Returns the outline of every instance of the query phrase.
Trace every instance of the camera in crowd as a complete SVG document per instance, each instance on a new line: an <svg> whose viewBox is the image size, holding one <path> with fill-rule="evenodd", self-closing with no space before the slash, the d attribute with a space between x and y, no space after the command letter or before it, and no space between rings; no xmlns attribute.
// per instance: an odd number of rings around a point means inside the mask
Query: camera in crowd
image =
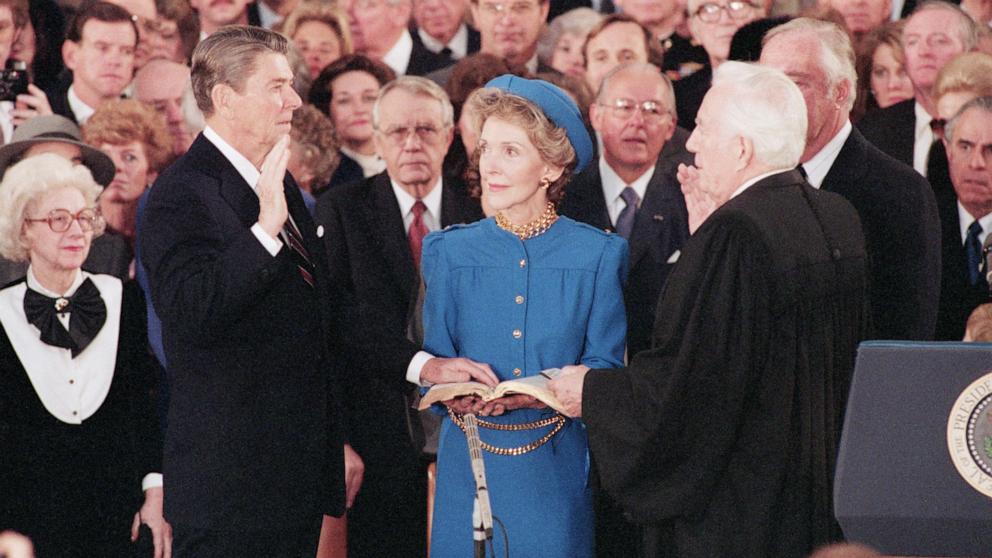
<svg viewBox="0 0 992 558"><path fill-rule="evenodd" d="M27 94L29 81L29 77L26 63L18 60L9 59L5 67L0 74L0 101L15 101L18 94Z"/></svg>

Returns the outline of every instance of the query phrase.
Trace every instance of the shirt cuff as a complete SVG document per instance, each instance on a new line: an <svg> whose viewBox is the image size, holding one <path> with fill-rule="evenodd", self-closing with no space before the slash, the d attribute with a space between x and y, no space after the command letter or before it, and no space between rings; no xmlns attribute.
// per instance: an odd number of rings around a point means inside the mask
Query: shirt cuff
<svg viewBox="0 0 992 558"><path fill-rule="evenodd" d="M142 483L142 492L151 488L160 488L164 486L163 475L160 473L149 473L144 476Z"/></svg>
<svg viewBox="0 0 992 558"><path fill-rule="evenodd" d="M407 369L406 379L412 383L424 387L428 387L433 385L431 382L421 381L421 373L424 366L428 360L429 360L435 357L426 351L419 351L411 360Z"/></svg>
<svg viewBox="0 0 992 558"><path fill-rule="evenodd" d="M274 257L275 257L284 244L279 240L271 236L262 228L260 224L256 222L251 228L251 231L256 237L265 249Z"/></svg>

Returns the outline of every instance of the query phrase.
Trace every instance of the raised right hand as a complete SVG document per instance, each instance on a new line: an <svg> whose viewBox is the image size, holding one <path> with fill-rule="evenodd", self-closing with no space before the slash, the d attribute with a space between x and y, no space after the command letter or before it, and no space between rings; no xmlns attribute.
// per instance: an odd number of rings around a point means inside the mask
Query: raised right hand
<svg viewBox="0 0 992 558"><path fill-rule="evenodd" d="M259 199L260 208L258 222L264 231L274 238L278 238L288 217L288 212L283 185L290 154L289 146L290 140L289 135L283 135L265 157L260 170L260 177L256 189Z"/></svg>
<svg viewBox="0 0 992 558"><path fill-rule="evenodd" d="M693 234L698 228L717 208L717 204L701 183L699 171L692 165L679 164L677 171L677 178L680 183L687 208L689 233Z"/></svg>
<svg viewBox="0 0 992 558"><path fill-rule="evenodd" d="M488 364L475 362L467 358L445 358L435 357L426 362L421 371L421 380L433 384L475 381L480 382L490 387L497 385L500 381Z"/></svg>

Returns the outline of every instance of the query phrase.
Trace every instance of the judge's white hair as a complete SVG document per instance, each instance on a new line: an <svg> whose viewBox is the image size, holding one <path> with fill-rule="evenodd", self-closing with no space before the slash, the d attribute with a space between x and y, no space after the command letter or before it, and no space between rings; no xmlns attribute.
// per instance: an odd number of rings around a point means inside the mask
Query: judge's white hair
<svg viewBox="0 0 992 558"><path fill-rule="evenodd" d="M729 61L720 65L714 73L713 87L728 87L732 89L727 101L722 107L718 119L725 132L749 139L752 143L756 159L766 165L776 168L796 167L805 148L807 117L805 102L799 89L785 74L778 70L747 63Z"/></svg>

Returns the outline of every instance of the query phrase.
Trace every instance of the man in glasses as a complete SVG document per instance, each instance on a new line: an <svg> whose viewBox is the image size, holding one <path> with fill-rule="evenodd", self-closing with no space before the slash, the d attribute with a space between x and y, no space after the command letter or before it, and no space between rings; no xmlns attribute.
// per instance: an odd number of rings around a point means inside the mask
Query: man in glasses
<svg viewBox="0 0 992 558"><path fill-rule="evenodd" d="M625 237L630 245L630 270L624 294L628 325L627 352L632 355L649 347L658 296L670 270L689 234L684 199L675 175L679 163L691 164L691 155L684 149L684 139L666 156L660 156L676 129L675 100L670 83L657 67L643 62L619 66L604 76L595 102L589 111L592 124L603 142L598 165L591 165L572 180L560 208L561 214L602 229L611 230ZM600 557L637 555L636 529L624 521L619 510L603 493L597 500L597 552Z"/></svg>
<svg viewBox="0 0 992 558"><path fill-rule="evenodd" d="M870 297L875 339L933 340L940 282L940 226L933 192L925 179L908 166L882 153L852 127L849 117L856 92L856 77L853 48L846 32L834 23L802 18L772 29L766 36L760 59L761 64L781 70L796 83L804 97L809 125L805 149L800 160L808 181L814 187L836 192L845 197L858 211L865 235L870 264Z"/></svg>
<svg viewBox="0 0 992 558"><path fill-rule="evenodd" d="M386 349L368 352L373 361L362 361L362 373L348 374L345 387L350 441L366 463L366 477L360 494L348 517L349 557L423 556L426 542L425 468L420 458L422 444L413 442L409 427L420 428L416 414L408 421L406 397L413 385L405 381L407 365L422 345L412 332L419 325L420 257L422 240L427 233L457 223L473 222L482 217L479 201L469 197L463 184L442 175L442 162L453 137L453 109L445 92L434 81L407 75L385 85L372 111L376 150L386 162L386 171L361 182L331 190L317 201L316 221L325 227L324 241L333 283L332 292L352 292L362 312L360 329Z"/></svg>
<svg viewBox="0 0 992 558"><path fill-rule="evenodd" d="M677 110L679 125L691 131L695 126L696 114L711 83L713 71L728 58L731 40L738 29L748 23L766 16L768 4L762 0L688 0L689 26L693 39L705 48L708 58L708 66L675 83L675 94L678 101Z"/></svg>

